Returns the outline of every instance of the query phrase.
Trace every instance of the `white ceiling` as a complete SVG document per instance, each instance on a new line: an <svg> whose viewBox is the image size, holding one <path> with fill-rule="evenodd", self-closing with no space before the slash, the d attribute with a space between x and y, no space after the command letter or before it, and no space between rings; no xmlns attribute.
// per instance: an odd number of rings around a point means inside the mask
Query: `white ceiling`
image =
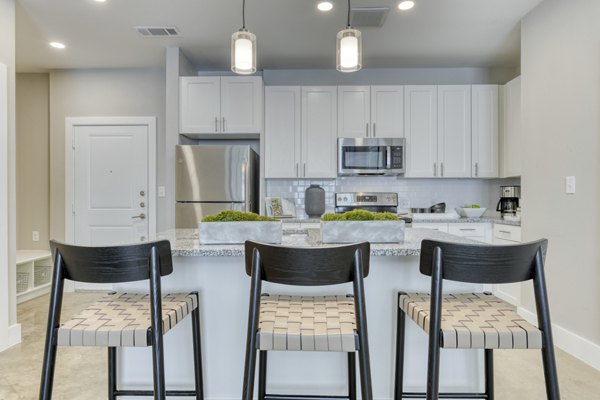
<svg viewBox="0 0 600 400"><path fill-rule="evenodd" d="M25 72L70 68L146 67L164 65L164 48L178 45L199 70L229 70L231 34L241 27L241 0L108 0L104 3L87 0L17 0L17 71ZM363 34L364 68L391 67L514 67L519 66L520 40L519 20L543 0L417 0L414 10L402 12L397 9L398 0L354 0L351 6L389 6L391 10L383 27L360 28ZM315 0L246 0L246 26L258 37L258 69L301 68L335 68L335 34L346 25L346 0L334 0L335 9L327 13L317 12ZM180 38L146 38L139 36L133 27L139 25L175 25L182 33ZM68 47L64 50L49 48L48 42L53 40L64 42Z"/></svg>

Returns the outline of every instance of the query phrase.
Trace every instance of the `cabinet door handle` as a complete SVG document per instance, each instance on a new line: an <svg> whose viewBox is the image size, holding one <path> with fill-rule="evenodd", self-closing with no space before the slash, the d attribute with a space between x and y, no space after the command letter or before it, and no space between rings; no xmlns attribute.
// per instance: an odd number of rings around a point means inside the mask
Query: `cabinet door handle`
<svg viewBox="0 0 600 400"><path fill-rule="evenodd" d="M437 164L435 163L433 163L433 173L434 177L437 176Z"/></svg>
<svg viewBox="0 0 600 400"><path fill-rule="evenodd" d="M476 161L475 166L475 176L478 177L478 164Z"/></svg>
<svg viewBox="0 0 600 400"><path fill-rule="evenodd" d="M215 132L218 132L218 119L215 115Z"/></svg>
<svg viewBox="0 0 600 400"><path fill-rule="evenodd" d="M373 137L376 137L376 124L377 123L373 122Z"/></svg>
<svg viewBox="0 0 600 400"><path fill-rule="evenodd" d="M299 163L296 163L296 176L299 177Z"/></svg>
<svg viewBox="0 0 600 400"><path fill-rule="evenodd" d="M226 122L225 117L222 117L222 131L225 132L226 132Z"/></svg>
<svg viewBox="0 0 600 400"><path fill-rule="evenodd" d="M444 162L440 163L440 176L443 177L444 175L443 163Z"/></svg>
<svg viewBox="0 0 600 400"><path fill-rule="evenodd" d="M366 123L366 137L369 137L369 123Z"/></svg>
<svg viewBox="0 0 600 400"><path fill-rule="evenodd" d="M306 163L303 163L303 177L306 177Z"/></svg>
<svg viewBox="0 0 600 400"><path fill-rule="evenodd" d="M460 231L474 231L477 229L471 228L459 228Z"/></svg>

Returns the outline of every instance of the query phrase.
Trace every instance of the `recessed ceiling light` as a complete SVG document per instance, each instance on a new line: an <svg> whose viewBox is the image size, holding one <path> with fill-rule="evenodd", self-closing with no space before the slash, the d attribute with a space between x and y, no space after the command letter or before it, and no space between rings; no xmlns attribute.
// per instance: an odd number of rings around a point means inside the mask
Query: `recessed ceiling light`
<svg viewBox="0 0 600 400"><path fill-rule="evenodd" d="M101 3L106 2L106 0L95 0L96 2L100 2Z"/></svg>
<svg viewBox="0 0 600 400"><path fill-rule="evenodd" d="M398 6L399 9L404 11L409 10L413 8L415 4L415 2L410 0L404 0L406 1L401 1Z"/></svg>
<svg viewBox="0 0 600 400"><path fill-rule="evenodd" d="M333 3L330 1L318 1L317 8L321 11L330 11L333 7Z"/></svg>
<svg viewBox="0 0 600 400"><path fill-rule="evenodd" d="M53 47L58 49L62 49L66 48L65 44L58 42L51 42L48 44Z"/></svg>

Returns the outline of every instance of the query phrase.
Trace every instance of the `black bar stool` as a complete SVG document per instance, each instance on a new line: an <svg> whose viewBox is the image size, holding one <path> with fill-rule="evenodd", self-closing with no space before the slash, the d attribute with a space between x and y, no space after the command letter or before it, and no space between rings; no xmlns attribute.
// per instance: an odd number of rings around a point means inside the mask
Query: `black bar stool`
<svg viewBox="0 0 600 400"><path fill-rule="evenodd" d="M108 247L79 247L51 241L50 245L55 259L39 399L51 400L56 357L57 346L102 346L108 348L108 400L114 400L119 396L152 396L156 399L164 400L168 396L188 396L199 400L203 399L200 328L198 292L161 295L161 277L171 274L173 270L170 243L164 240L139 245ZM192 315L195 390L167 391L165 385L163 335L191 313ZM60 320L64 279L82 282L101 283L116 283L149 280L150 294L113 293L103 298L61 325ZM154 390L118 390L117 385L117 348L128 346L143 347L152 346Z"/></svg>
<svg viewBox="0 0 600 400"><path fill-rule="evenodd" d="M547 294L544 275L543 260L547 246L547 239L530 243L510 246L468 245L425 240L421 244L420 273L431 277L431 295L424 293L399 293L399 302L397 327L395 399L410 398L425 398L435 400L439 398L468 399L473 398L494 399L493 371L493 349L541 349L545 376L547 398L553 400L560 399ZM438 393L439 381L440 348L485 349L485 393ZM538 321L538 327L533 326L518 315L514 306L488 293L442 294L443 279L470 283L497 284L519 282L533 280ZM405 318L406 314L429 334L427 393L412 393L403 392Z"/></svg>
<svg viewBox="0 0 600 400"><path fill-rule="evenodd" d="M246 273L252 278L251 285L243 392L243 400L252 400L255 377L256 351L260 351L258 400L293 399L337 398L356 399L355 352L358 352L360 372L362 400L373 400L372 391L363 278L369 274L370 245L366 242L343 246L316 248L296 248L270 245L248 241L245 245ZM326 396L278 395L266 393L267 350L318 351L339 351L348 353L348 378L349 396ZM269 295L261 292L262 281L289 285L312 286L341 284L353 282L353 296L297 296Z"/></svg>

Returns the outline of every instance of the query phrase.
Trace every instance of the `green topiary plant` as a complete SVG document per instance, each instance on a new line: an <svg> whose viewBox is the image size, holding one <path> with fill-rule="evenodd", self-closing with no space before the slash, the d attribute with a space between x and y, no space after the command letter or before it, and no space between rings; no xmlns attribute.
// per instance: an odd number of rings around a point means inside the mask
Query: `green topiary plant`
<svg viewBox="0 0 600 400"><path fill-rule="evenodd" d="M255 213L248 212L244 212L229 210L223 210L217 214L204 217L201 222L249 222L253 221L262 222L275 222L279 221L277 219L259 215Z"/></svg>
<svg viewBox="0 0 600 400"><path fill-rule="evenodd" d="M326 222L331 221L370 221L374 220L383 221L396 221L400 218L395 214L388 212L372 212L364 210L353 210L342 214L335 214L329 213L322 216L321 220Z"/></svg>

